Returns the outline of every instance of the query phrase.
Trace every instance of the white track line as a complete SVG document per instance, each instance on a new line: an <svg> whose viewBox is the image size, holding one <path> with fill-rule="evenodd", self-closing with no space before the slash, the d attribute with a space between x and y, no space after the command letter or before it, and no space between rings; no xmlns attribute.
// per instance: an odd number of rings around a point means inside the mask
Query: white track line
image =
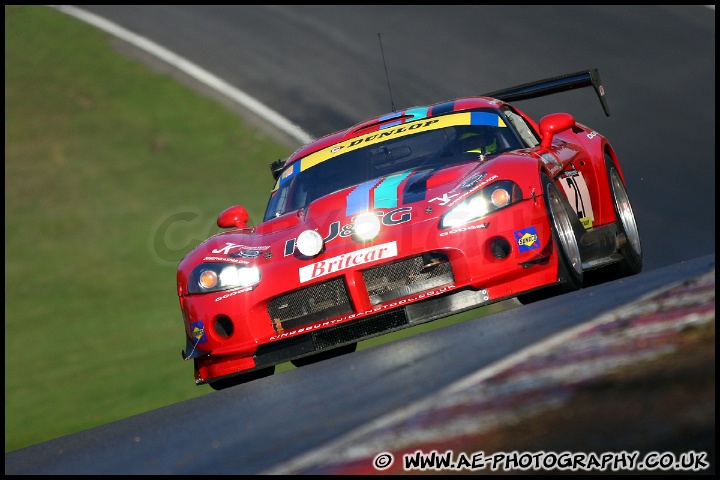
<svg viewBox="0 0 720 480"><path fill-rule="evenodd" d="M47 5L66 14L70 15L109 33L143 50L173 66L193 78L226 96L259 116L303 145L312 141L313 137L287 119L249 95L241 91L214 75L163 47L146 38L133 33L116 24L89 12L69 5Z"/></svg>

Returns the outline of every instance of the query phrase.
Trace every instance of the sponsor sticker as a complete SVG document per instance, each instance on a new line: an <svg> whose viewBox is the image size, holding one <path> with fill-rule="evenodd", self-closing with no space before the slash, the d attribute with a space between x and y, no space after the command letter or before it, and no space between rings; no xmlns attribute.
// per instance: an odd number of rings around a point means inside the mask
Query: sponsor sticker
<svg viewBox="0 0 720 480"><path fill-rule="evenodd" d="M299 268L299 282L303 283L317 278L361 265L381 260L398 256L397 245L394 241L387 243L370 247L334 257Z"/></svg>
<svg viewBox="0 0 720 480"><path fill-rule="evenodd" d="M564 172L566 176L559 181L571 205L574 209L581 220L585 229L591 229L594 222L594 215L592 202L587 182L581 172L574 169Z"/></svg>
<svg viewBox="0 0 720 480"><path fill-rule="evenodd" d="M403 306L414 302L420 300L426 299L452 290L457 287L451 283L442 287L427 291L406 299L396 301L388 304L376 306L369 310L359 312L333 319L324 320L315 324L306 325L301 328L288 331L284 331L279 319L274 319L273 322L279 335L271 336L268 340L273 341L339 324L354 319ZM486 295L485 300L489 300ZM484 289L482 292L487 293Z"/></svg>
<svg viewBox="0 0 720 480"><path fill-rule="evenodd" d="M190 332L192 336L198 344L202 344L208 341L208 339L204 330L203 321L194 322L190 323Z"/></svg>
<svg viewBox="0 0 720 480"><path fill-rule="evenodd" d="M518 248L519 253L540 249L540 245L539 238L535 227L532 226L525 229L514 232Z"/></svg>
<svg viewBox="0 0 720 480"><path fill-rule="evenodd" d="M207 256L203 258L203 261L208 262L221 262L239 264L248 265L249 261L232 258L224 257Z"/></svg>
<svg viewBox="0 0 720 480"><path fill-rule="evenodd" d="M268 250L271 246L250 246L239 244L235 244L231 242L226 242L224 247L217 249L213 249L211 252L215 254L231 255L231 250L236 249L239 251L247 250L248 251L264 251Z"/></svg>

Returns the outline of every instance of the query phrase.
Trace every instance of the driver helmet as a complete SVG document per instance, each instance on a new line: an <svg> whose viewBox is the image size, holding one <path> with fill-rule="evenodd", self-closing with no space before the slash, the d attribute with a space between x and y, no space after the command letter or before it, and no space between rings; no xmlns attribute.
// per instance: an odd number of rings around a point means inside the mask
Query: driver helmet
<svg viewBox="0 0 720 480"><path fill-rule="evenodd" d="M471 131L461 134L459 138L461 152L483 154L481 155L486 155L494 153L498 150L497 139L495 134L494 127L488 126L479 126L481 127L476 127Z"/></svg>

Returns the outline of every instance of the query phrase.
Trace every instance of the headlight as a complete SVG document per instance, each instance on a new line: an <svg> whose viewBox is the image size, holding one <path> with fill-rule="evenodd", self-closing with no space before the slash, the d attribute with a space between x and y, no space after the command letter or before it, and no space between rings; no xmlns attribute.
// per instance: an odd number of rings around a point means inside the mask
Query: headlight
<svg viewBox="0 0 720 480"><path fill-rule="evenodd" d="M301 254L307 257L313 257L319 254L324 247L324 239L316 230L306 230L301 232L296 241L296 247Z"/></svg>
<svg viewBox="0 0 720 480"><path fill-rule="evenodd" d="M226 290L235 288L246 287L259 283L261 276L258 268L224 263L205 263L196 267L192 272L188 286L188 293L202 293Z"/></svg>
<svg viewBox="0 0 720 480"><path fill-rule="evenodd" d="M357 216L354 220L354 231L353 235L358 241L365 242L374 239L379 233L381 226L380 218L373 213L365 213Z"/></svg>
<svg viewBox="0 0 720 480"><path fill-rule="evenodd" d="M513 182L508 180L502 180L489 185L460 203L445 214L441 219L439 227L443 229L456 227L483 217L500 209L522 200L522 195L519 186Z"/></svg>

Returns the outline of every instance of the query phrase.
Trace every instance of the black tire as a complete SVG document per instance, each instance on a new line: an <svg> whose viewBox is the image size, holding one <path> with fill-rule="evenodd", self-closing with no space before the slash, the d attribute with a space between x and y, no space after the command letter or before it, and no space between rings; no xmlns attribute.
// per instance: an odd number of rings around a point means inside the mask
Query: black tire
<svg viewBox="0 0 720 480"><path fill-rule="evenodd" d="M265 368L223 379L211 382L208 384L215 390L221 390L256 380L273 375L275 372L275 366Z"/></svg>
<svg viewBox="0 0 720 480"><path fill-rule="evenodd" d="M293 360L290 362L296 367L301 367L343 355L355 352L357 347L357 343L352 343L327 351L321 352L317 354L304 357Z"/></svg>
<svg viewBox="0 0 720 480"><path fill-rule="evenodd" d="M614 163L607 153L605 158L611 194L613 202L618 232L626 239L625 243L618 251L622 256L622 261L602 269L607 281L633 275L641 272L643 264L643 256L639 232L630 201L626 188Z"/></svg>
<svg viewBox="0 0 720 480"><path fill-rule="evenodd" d="M578 290L582 287L584 274L575 225L578 221L565 196L551 179L544 172L541 176L548 214L552 227L553 244L557 254L559 266L558 271L558 285L520 295L516 298L524 305L561 294Z"/></svg>

